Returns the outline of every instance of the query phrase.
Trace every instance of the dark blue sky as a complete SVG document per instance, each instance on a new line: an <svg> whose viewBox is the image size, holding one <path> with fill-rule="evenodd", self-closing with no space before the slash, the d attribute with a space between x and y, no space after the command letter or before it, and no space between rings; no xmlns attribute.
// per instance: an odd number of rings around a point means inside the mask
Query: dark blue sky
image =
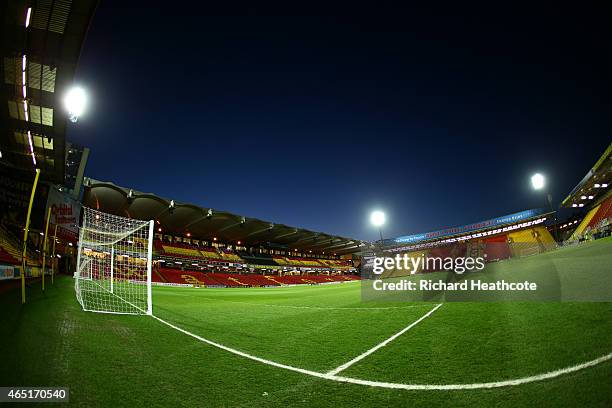
<svg viewBox="0 0 612 408"><path fill-rule="evenodd" d="M530 189L529 176L537 170L545 174L557 203L575 186L611 141L610 25L603 10L568 9L502 8L408 8L402 3L338 6L315 9L258 8L233 2L232 7L212 9L209 4L180 2L156 10L149 3L101 1L84 46L76 80L91 92L90 111L69 129L68 139L92 148L86 175L170 198L276 222L363 239L378 237L367 221L369 210L382 207L390 218L384 235L395 236L464 224L545 204L545 198Z"/></svg>

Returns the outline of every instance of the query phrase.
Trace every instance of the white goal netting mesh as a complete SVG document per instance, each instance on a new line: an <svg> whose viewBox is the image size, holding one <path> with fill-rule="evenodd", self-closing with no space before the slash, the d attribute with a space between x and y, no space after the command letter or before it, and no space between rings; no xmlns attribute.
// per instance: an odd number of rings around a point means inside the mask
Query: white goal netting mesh
<svg viewBox="0 0 612 408"><path fill-rule="evenodd" d="M84 311L131 314L152 314L151 291L151 282L153 221L144 221L121 217L101 212L88 208L83 208L83 220L79 238L77 264L75 275L75 286L76 296Z"/></svg>

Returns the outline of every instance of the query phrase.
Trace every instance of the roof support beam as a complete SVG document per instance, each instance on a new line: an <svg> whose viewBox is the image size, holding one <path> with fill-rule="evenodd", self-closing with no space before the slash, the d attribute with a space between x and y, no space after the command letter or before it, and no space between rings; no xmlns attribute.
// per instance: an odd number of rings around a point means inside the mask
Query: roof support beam
<svg viewBox="0 0 612 408"><path fill-rule="evenodd" d="M294 245L301 242L310 240L311 241L314 243L315 242L317 242L319 235L318 233L315 233L314 236L309 236L301 238L291 243L291 245Z"/></svg>
<svg viewBox="0 0 612 408"><path fill-rule="evenodd" d="M277 239L286 237L292 235L296 234L298 231L298 229L294 229L293 231L283 234L276 236L271 239L276 240L278 240Z"/></svg>
<svg viewBox="0 0 612 408"><path fill-rule="evenodd" d="M358 252L358 250L360 247L360 245L355 245L350 247L337 250L336 253L345 254Z"/></svg>
<svg viewBox="0 0 612 408"><path fill-rule="evenodd" d="M206 212L207 213L199 217L185 225L182 229L186 229L195 224L203 220L208 218L208 219L212 218L213 214L211 209L210 209Z"/></svg>
<svg viewBox="0 0 612 408"><path fill-rule="evenodd" d="M246 235L246 237L250 237L252 236L263 232L272 230L274 228L274 224L270 224L268 227L254 231Z"/></svg>
<svg viewBox="0 0 612 408"><path fill-rule="evenodd" d="M331 249L340 247L344 247L348 245L352 245L355 244L355 241L343 241L342 243L326 247L328 248L326 249Z"/></svg>
<svg viewBox="0 0 612 408"><path fill-rule="evenodd" d="M350 248L355 247L359 247L359 243L352 241L351 242L340 245L336 245L332 247L329 247L328 249L336 251L341 251L347 249L348 246Z"/></svg>
<svg viewBox="0 0 612 408"><path fill-rule="evenodd" d="M241 217L241 220L238 222L232 223L226 226L215 231L215 234L217 234L225 231L238 226L242 225L246 223L246 221L245 217Z"/></svg>
<svg viewBox="0 0 612 408"><path fill-rule="evenodd" d="M336 241L336 238L332 238L332 239L324 241L318 241L320 242L313 245L308 245L304 248L313 249L321 247L328 247ZM347 242L345 241L341 241L346 244Z"/></svg>

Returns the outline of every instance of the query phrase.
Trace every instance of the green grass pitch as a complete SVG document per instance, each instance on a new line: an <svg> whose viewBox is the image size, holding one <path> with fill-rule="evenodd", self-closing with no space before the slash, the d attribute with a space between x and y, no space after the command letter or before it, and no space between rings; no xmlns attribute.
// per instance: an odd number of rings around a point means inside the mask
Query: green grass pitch
<svg viewBox="0 0 612 408"><path fill-rule="evenodd" d="M72 404L87 406L201 406L205 407L262 406L509 406L610 406L612 401L612 360L552 379L504 388L463 390L409 390L380 388L323 379L254 361L199 341L147 316L112 315L82 312L75 298L72 279L62 275L43 295L38 284L28 289L29 303L21 307L18 290L0 294L0 345L3 351L0 375L2 386L68 386ZM546 373L592 360L612 352L612 303L452 303L446 303L419 324L338 375L364 380L408 384L460 384L494 382ZM153 287L154 315L196 335L259 358L323 374L347 362L399 332L433 308L437 303L361 302L360 282L335 285L221 289ZM542 255L554 259L563 277L592 270L612 272L612 240L607 239L525 259L505 262L503 267L523 278L527 270L537 274L537 265Z"/></svg>

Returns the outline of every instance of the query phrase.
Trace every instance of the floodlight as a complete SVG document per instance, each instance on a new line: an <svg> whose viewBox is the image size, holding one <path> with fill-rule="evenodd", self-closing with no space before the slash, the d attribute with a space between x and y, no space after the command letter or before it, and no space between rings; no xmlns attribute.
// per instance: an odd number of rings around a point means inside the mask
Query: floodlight
<svg viewBox="0 0 612 408"><path fill-rule="evenodd" d="M374 226L379 227L383 225L384 225L386 219L385 214L384 212L377 210L371 213L370 217L370 221Z"/></svg>
<svg viewBox="0 0 612 408"><path fill-rule="evenodd" d="M535 173L531 178L531 181L532 185L535 190L539 190L543 188L545 184L545 179L543 175L539 173Z"/></svg>
<svg viewBox="0 0 612 408"><path fill-rule="evenodd" d="M25 25L26 28L29 27L30 23L31 17L32 8L30 6L27 10Z"/></svg>
<svg viewBox="0 0 612 408"><path fill-rule="evenodd" d="M82 88L78 87L72 87L65 96L64 101L67 112L68 110L69 117L72 122L77 122L78 118L84 113L87 103L87 96L85 92Z"/></svg>

